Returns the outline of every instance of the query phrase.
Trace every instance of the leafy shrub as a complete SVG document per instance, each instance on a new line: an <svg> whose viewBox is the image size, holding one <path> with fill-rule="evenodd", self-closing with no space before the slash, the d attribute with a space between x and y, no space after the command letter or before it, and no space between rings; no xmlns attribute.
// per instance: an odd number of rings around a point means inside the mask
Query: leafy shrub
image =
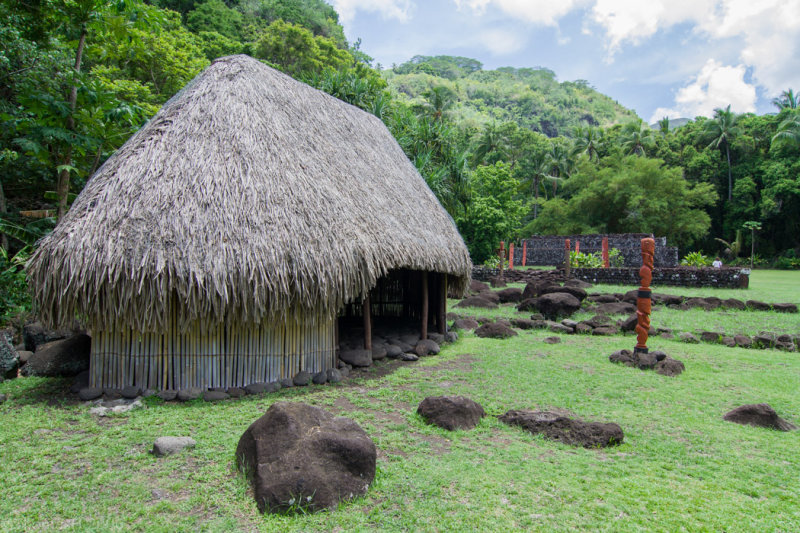
<svg viewBox="0 0 800 533"><path fill-rule="evenodd" d="M712 260L700 252L689 252L681 261L681 265L687 266L700 267L706 267L712 265Z"/></svg>
<svg viewBox="0 0 800 533"><path fill-rule="evenodd" d="M28 250L24 249L12 257L0 246L0 325L6 324L16 315L30 310L31 302L27 286L24 266L28 258Z"/></svg>
<svg viewBox="0 0 800 533"><path fill-rule="evenodd" d="M798 258L794 250L790 249L781 256L777 258L774 263L774 268L784 270L796 270L800 269L800 258Z"/></svg>
<svg viewBox="0 0 800 533"><path fill-rule="evenodd" d="M602 252L595 252L590 254L580 252L570 251L570 266L574 268L603 268ZM611 248L609 251L609 266L613 268L619 268L624 266L624 259L619 249Z"/></svg>
<svg viewBox="0 0 800 533"><path fill-rule="evenodd" d="M620 268L624 266L624 258L622 255L620 250L616 248L611 248L609 251L609 263L610 267L615 268Z"/></svg>

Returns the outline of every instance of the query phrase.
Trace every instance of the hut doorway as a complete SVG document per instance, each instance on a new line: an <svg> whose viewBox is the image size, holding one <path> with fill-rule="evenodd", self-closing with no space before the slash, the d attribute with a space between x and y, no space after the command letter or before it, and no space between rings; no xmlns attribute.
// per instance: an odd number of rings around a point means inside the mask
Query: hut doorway
<svg viewBox="0 0 800 533"><path fill-rule="evenodd" d="M385 344L399 340L413 346L420 338L427 338L429 332L446 333L446 323L447 275L441 273L402 269L390 271L386 276L380 278L364 300L352 302L344 306L338 317L338 339L340 349L372 348L375 344Z"/></svg>

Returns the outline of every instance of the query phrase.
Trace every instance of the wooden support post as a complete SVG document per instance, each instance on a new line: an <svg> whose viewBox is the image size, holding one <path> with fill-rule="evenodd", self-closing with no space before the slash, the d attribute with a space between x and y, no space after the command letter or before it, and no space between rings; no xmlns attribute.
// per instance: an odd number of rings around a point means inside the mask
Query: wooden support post
<svg viewBox="0 0 800 533"><path fill-rule="evenodd" d="M521 264L523 267L526 266L527 246L527 241L523 239L523 244L522 259Z"/></svg>
<svg viewBox="0 0 800 533"><path fill-rule="evenodd" d="M500 261L500 265L499 267L500 273L499 273L501 278L502 276L504 266L505 256L505 245L504 241L500 241L500 248L498 253Z"/></svg>
<svg viewBox="0 0 800 533"><path fill-rule="evenodd" d="M576 253L579 253L580 249L579 239L578 241L576 238L576 245L575 249Z"/></svg>
<svg viewBox="0 0 800 533"><path fill-rule="evenodd" d="M514 264L514 244L510 242L509 247L509 259L508 268L509 270L513 270Z"/></svg>
<svg viewBox="0 0 800 533"><path fill-rule="evenodd" d="M370 298L368 293L363 302L362 311L363 315L364 327L364 350L372 350L372 339L371 316L371 311Z"/></svg>
<svg viewBox="0 0 800 533"><path fill-rule="evenodd" d="M603 268L610 268L609 250L609 246L608 237L603 237L602 242L602 252Z"/></svg>
<svg viewBox="0 0 800 533"><path fill-rule="evenodd" d="M565 239L565 275L568 279L570 275L570 259L571 245L569 239Z"/></svg>
<svg viewBox="0 0 800 533"><path fill-rule="evenodd" d="M428 272L422 272L422 299L421 320L422 324L421 329L421 339L427 339L428 327L429 303L428 276Z"/></svg>
<svg viewBox="0 0 800 533"><path fill-rule="evenodd" d="M439 334L446 334L446 322L447 290L447 274L440 274L439 291L439 306L437 324Z"/></svg>

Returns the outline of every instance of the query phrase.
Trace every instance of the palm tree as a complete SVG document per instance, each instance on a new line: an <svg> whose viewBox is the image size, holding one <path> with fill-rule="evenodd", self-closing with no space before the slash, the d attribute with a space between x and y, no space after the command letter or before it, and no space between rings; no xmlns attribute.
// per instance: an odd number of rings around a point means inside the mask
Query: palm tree
<svg viewBox="0 0 800 533"><path fill-rule="evenodd" d="M800 111L794 111L785 119L779 125L776 133L772 138L772 143L771 148L785 146L795 146L800 148Z"/></svg>
<svg viewBox="0 0 800 533"><path fill-rule="evenodd" d="M799 95L795 95L791 88L782 92L780 96L773 99L772 102L780 111L787 109L798 109L800 106L800 99Z"/></svg>
<svg viewBox="0 0 800 533"><path fill-rule="evenodd" d="M570 156L568 149L563 145L559 143L552 143L551 148L547 156L551 174L545 177L552 182L553 198L557 196L557 188L558 182L568 178L572 171L574 162Z"/></svg>
<svg viewBox="0 0 800 533"><path fill-rule="evenodd" d="M598 150L603 138L603 129L592 126L584 127L576 127L574 131L574 141L572 155L587 154L590 160L594 160L599 159L599 155Z"/></svg>
<svg viewBox="0 0 800 533"><path fill-rule="evenodd" d="M714 110L714 118L706 122L703 134L703 138L710 141L707 147L717 149L725 152L728 168L728 201L732 201L732 177L730 151L730 143L740 134L740 130L736 124L737 120L737 115L730 110L730 104L725 110L718 108Z"/></svg>
<svg viewBox="0 0 800 533"><path fill-rule="evenodd" d="M434 120L439 121L443 120L448 110L452 108L456 101L456 95L452 90L445 86L438 86L421 93L426 100L421 106L422 110L430 115Z"/></svg>
<svg viewBox="0 0 800 533"><path fill-rule="evenodd" d="M660 120L658 122L660 132L663 138L669 133L670 129L670 121L669 117L665 116Z"/></svg>
<svg viewBox="0 0 800 533"><path fill-rule="evenodd" d="M655 142L653 135L653 131L648 124L644 123L643 120L639 119L628 123L623 126L622 135L622 141L621 145L624 153L628 154L646 156L646 149L652 147Z"/></svg>
<svg viewBox="0 0 800 533"><path fill-rule="evenodd" d="M506 154L507 142L501 131L495 123L486 125L475 147L473 154L473 164L477 166L485 162L491 154L496 154L491 163L504 159Z"/></svg>
<svg viewBox="0 0 800 533"><path fill-rule="evenodd" d="M538 216L538 208L540 188L545 180L553 178L550 174L552 164L548 153L542 152L536 152L525 167L529 174L526 180L530 183L534 198L534 212L533 217L535 220Z"/></svg>

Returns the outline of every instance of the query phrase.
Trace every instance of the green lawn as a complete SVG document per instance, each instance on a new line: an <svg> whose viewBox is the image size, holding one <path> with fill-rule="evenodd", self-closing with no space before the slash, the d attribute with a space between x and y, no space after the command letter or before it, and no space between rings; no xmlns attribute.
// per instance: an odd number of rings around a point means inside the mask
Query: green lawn
<svg viewBox="0 0 800 533"><path fill-rule="evenodd" d="M790 421L800 426L800 355L773 350L750 350L705 344L693 345L659 339L658 346L686 364L686 372L675 379L608 363L609 353L632 346L632 337L562 336L563 342L552 346L541 341L552 333L536 330L505 341L481 339L468 332L437 356L406 364L387 376L216 403L167 404L148 399L147 409L109 418L93 417L85 405L61 401L66 380L26 378L0 383L9 400L0 406L0 477L4 493L0 501L0 531L365 531L584 530L617 531L796 531L800 529L800 431L784 433L723 422L722 414L744 403L767 402ZM374 440L379 451L377 476L366 497L343 505L336 511L304 516L263 516L258 513L247 484L234 468L233 453L240 434L274 402L283 400L307 402L356 419ZM543 440L497 422L496 416L512 408L561 409L584 419L619 422L626 434L620 447L602 450L584 450ZM474 431L449 432L425 425L414 411L424 396L463 394L481 403L489 414ZM159 460L147 453L156 436L189 434L199 441L195 450ZM797 273L787 277L784 298L756 297L769 301L799 301Z"/></svg>

